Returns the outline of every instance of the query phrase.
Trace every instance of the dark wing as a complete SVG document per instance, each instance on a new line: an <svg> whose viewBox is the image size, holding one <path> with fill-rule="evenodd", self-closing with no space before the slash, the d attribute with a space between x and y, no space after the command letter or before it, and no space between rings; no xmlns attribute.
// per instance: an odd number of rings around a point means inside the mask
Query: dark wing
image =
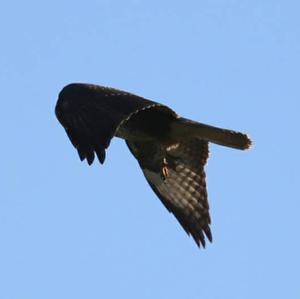
<svg viewBox="0 0 300 299"><path fill-rule="evenodd" d="M87 159L88 164L92 164L96 153L100 162L103 163L105 159L105 150L109 145L111 140L119 126L133 114L145 109L152 107L152 108L164 106L155 102L143 98L124 91L90 84L75 83L66 86L60 93L55 109L57 118L65 129L67 134L73 145L77 150L81 160ZM166 107L170 112L175 114L172 110Z"/></svg>
<svg viewBox="0 0 300 299"><path fill-rule="evenodd" d="M163 179L161 173L153 171L146 168L142 157L147 156L149 145L146 144L128 143L127 144L134 156L138 159L139 163L148 182L153 190L168 210L173 213L184 229L188 234L192 236L199 247L201 245L205 248L205 234L209 241L212 241L212 234L209 226L210 222L209 207L208 203L204 169L208 156L208 142L196 139L177 143L167 148L165 158L168 166L168 175ZM161 151L160 146L156 146L156 151ZM160 152L155 156L162 156L165 154Z"/></svg>

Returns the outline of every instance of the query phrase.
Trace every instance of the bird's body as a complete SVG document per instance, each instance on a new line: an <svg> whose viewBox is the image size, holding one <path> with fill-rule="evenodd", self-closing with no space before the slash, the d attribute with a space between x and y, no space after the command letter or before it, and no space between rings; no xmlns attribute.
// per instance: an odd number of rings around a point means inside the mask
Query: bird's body
<svg viewBox="0 0 300 299"><path fill-rule="evenodd" d="M199 123L180 117L172 110L166 106L120 90L94 85L77 83L68 85L61 92L56 107L56 114L59 120L64 127L72 143L78 151L81 160L86 159L90 165L96 153L100 162L103 163L105 158L105 151L108 147L113 136L119 137L125 140L131 152L137 159L150 186L170 212L172 212L188 234L192 235L198 246L205 246L205 235L211 242L210 220L205 178L204 166L208 157L208 141L227 146L240 149L247 149L251 143L250 139L244 134Z"/></svg>

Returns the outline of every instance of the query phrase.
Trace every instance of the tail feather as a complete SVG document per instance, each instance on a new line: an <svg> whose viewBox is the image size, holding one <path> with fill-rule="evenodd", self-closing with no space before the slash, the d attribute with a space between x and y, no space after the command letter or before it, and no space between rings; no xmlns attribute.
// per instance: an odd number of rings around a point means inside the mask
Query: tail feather
<svg viewBox="0 0 300 299"><path fill-rule="evenodd" d="M180 118L172 124L172 135L180 138L184 138L190 136L197 137L210 142L220 145L237 149L244 150L250 148L252 143L251 139L247 135L243 133L231 130L216 127L196 122L184 118Z"/></svg>

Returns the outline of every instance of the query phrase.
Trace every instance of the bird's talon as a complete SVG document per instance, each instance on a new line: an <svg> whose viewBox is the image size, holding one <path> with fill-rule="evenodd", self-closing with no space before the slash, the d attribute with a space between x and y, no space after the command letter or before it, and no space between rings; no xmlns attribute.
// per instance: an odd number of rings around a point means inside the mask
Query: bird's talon
<svg viewBox="0 0 300 299"><path fill-rule="evenodd" d="M162 171L162 172L163 179L166 179L169 175L169 171L167 167L168 166L163 166Z"/></svg>

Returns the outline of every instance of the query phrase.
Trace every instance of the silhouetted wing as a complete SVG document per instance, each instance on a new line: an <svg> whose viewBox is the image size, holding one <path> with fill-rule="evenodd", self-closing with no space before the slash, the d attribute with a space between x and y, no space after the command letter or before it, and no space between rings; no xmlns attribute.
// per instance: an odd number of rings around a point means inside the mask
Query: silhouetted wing
<svg viewBox="0 0 300 299"><path fill-rule="evenodd" d="M94 161L95 152L102 165L105 159L105 150L109 145L112 138L115 134L118 127L132 115L142 110L153 107L153 108L162 106L162 105L135 95L119 90L95 85L75 83L68 85L61 91L55 108L56 116L64 128L73 145L78 151L81 160L86 159L89 165Z"/></svg>
<svg viewBox="0 0 300 299"><path fill-rule="evenodd" d="M129 148L138 161L148 182L153 190L168 210L173 213L184 229L189 235L190 233L200 248L200 244L205 248L205 235L212 242L212 234L209 226L210 222L209 207L208 203L204 169L208 156L208 142L196 139L191 140L177 143L167 148L167 153L165 156L168 167L168 175L164 179L159 171L149 170L151 166L146 168L143 160L149 153L149 147L145 144L132 143L126 142ZM161 147L156 145L156 151L160 151ZM155 161L155 156L151 148L153 158ZM162 153L157 153L157 157L163 155Z"/></svg>

